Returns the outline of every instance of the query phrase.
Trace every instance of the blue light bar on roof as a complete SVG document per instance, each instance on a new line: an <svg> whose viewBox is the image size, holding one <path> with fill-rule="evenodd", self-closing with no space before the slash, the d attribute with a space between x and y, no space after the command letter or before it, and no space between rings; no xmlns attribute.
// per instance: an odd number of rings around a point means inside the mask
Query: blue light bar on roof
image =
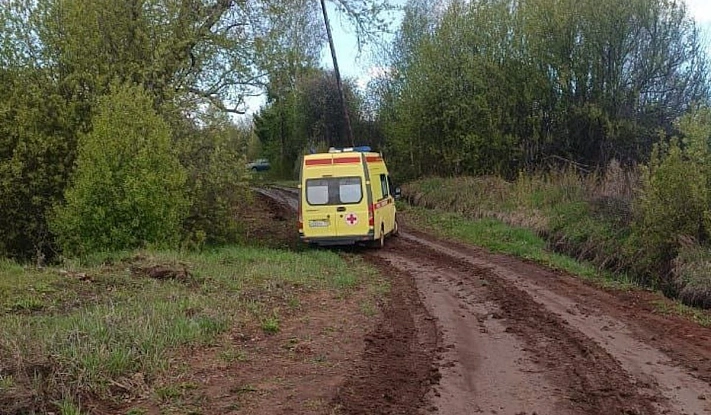
<svg viewBox="0 0 711 415"><path fill-rule="evenodd" d="M357 147L339 148L332 147L329 149L329 153L353 152L371 152L372 150L370 146L355 146Z"/></svg>

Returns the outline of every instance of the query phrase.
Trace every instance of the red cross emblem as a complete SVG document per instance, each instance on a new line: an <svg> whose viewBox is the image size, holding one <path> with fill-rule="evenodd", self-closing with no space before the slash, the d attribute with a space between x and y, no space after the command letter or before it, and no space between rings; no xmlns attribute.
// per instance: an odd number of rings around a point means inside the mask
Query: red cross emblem
<svg viewBox="0 0 711 415"><path fill-rule="evenodd" d="M356 215L352 213L349 213L345 219L348 224L352 226L353 225L355 225L358 221L358 219Z"/></svg>

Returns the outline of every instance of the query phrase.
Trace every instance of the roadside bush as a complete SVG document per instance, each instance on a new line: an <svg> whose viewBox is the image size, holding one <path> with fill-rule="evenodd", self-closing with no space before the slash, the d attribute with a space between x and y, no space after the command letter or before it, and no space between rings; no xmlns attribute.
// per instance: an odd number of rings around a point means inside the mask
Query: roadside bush
<svg viewBox="0 0 711 415"><path fill-rule="evenodd" d="M198 130L194 129L188 134L184 134L177 139L181 163L187 171L187 192L189 200L189 212L183 223L184 229L184 246L188 248L198 248L204 244L218 244L238 242L242 234L242 222L239 217L240 208L250 201L251 195L248 186L248 173L245 167L247 162L245 155L246 149L249 145L250 135L249 131L230 123L226 115L213 114L206 126ZM191 127L186 127L184 131L190 131Z"/></svg>
<svg viewBox="0 0 711 415"><path fill-rule="evenodd" d="M643 172L643 186L635 208L635 218L633 224L633 232L629 242L632 253L636 259L634 266L635 273L654 285L667 290L671 288L667 280L670 262L678 255L680 237L702 238L704 233L703 219L707 211L708 194L703 173L692 161L686 159L677 141L673 141L667 151L655 150L649 165Z"/></svg>
<svg viewBox="0 0 711 415"><path fill-rule="evenodd" d="M20 260L34 259L41 265L45 259L50 260L55 248L46 217L54 204L61 200L74 162L76 141L75 132L83 123L81 105L67 103L50 84L38 80L43 79L39 73L23 77L0 71L0 78L4 83L0 91L0 236L0 257L10 257Z"/></svg>
<svg viewBox="0 0 711 415"><path fill-rule="evenodd" d="M649 164L642 169L642 184L639 196L635 204L635 214L628 249L635 259L633 269L634 273L643 278L645 282L662 289L673 296L680 287L670 279L672 262L678 255L682 246L681 241L689 238L702 242L707 241L710 215L709 204L709 155L708 140L711 135L711 114L708 109L700 109L683 117L677 124L679 130L682 134L683 142L674 137L668 145L660 144L655 146Z"/></svg>
<svg viewBox="0 0 711 415"><path fill-rule="evenodd" d="M574 169L527 174L521 173L513 183L494 177L429 178L416 181L403 186L404 195L412 204L459 213L470 219L496 219L512 226L530 229L545 239L553 250L613 271L626 271L630 261L624 255L623 248L628 237L631 212L632 184L636 183L635 174L623 170L614 160L604 174L582 174Z"/></svg>
<svg viewBox="0 0 711 415"><path fill-rule="evenodd" d="M185 172L171 148L170 129L161 117L153 110L151 98L139 87L113 87L112 93L99 99L97 112L92 121L93 131L79 138L77 166L73 181L65 193L65 203L57 206L51 224L64 255L79 255L91 252L128 249L147 245L159 247L176 246L180 239L182 222L185 216L187 204L184 189L186 177Z"/></svg>

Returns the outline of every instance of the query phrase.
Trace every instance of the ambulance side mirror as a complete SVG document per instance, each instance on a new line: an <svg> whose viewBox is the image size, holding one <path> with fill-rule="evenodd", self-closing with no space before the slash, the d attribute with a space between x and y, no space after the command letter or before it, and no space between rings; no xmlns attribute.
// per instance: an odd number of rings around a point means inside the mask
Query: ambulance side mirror
<svg viewBox="0 0 711 415"><path fill-rule="evenodd" d="M400 187L396 187L394 190L394 198L397 200L401 198L401 191Z"/></svg>

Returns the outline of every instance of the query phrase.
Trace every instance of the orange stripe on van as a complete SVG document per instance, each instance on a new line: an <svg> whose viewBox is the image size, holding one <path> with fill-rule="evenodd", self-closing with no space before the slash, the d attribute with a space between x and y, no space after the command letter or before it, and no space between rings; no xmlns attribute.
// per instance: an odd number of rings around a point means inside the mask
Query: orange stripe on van
<svg viewBox="0 0 711 415"><path fill-rule="evenodd" d="M373 210L377 210L386 206L390 204L390 200L389 199L385 199L381 201L373 204L373 206L372 204Z"/></svg>
<svg viewBox="0 0 711 415"><path fill-rule="evenodd" d="M383 160L381 157L377 156L369 156L367 157L366 158L367 162L371 163L374 162L382 162Z"/></svg>
<svg viewBox="0 0 711 415"><path fill-rule="evenodd" d="M330 158L326 158L322 159L309 159L305 161L306 166L319 165L331 165L332 163L332 159Z"/></svg>
<svg viewBox="0 0 711 415"><path fill-rule="evenodd" d="M360 157L343 157L341 158L334 158L333 160L334 164L343 164L358 163L362 162Z"/></svg>

